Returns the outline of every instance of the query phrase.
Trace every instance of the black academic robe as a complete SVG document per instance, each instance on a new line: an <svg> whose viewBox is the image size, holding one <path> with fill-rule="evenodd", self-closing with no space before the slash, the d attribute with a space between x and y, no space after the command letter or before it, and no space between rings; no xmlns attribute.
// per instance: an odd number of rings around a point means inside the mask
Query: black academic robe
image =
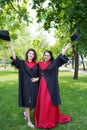
<svg viewBox="0 0 87 130"><path fill-rule="evenodd" d="M58 68L64 64L67 63L68 59L68 56L67 58L64 54L64 57L61 53L57 58L52 61L51 62L43 71L39 66L39 72L40 78L43 74L45 78L45 81L46 79L48 89L52 100L53 105L60 105L61 104L60 95L59 89L58 76Z"/></svg>
<svg viewBox="0 0 87 130"><path fill-rule="evenodd" d="M12 60L12 65L16 66L18 68L19 72L19 106L22 107L28 107L35 108L36 104L37 95L38 91L38 82L33 83L31 80L32 77L38 77L38 64L35 65L31 68L26 65L24 60L22 60L17 57L16 60L15 60L11 58Z"/></svg>

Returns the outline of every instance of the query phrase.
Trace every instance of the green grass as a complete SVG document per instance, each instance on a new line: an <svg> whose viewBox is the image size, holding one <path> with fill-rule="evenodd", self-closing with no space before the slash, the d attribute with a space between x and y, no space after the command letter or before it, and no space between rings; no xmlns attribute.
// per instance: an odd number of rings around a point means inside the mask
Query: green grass
<svg viewBox="0 0 87 130"><path fill-rule="evenodd" d="M73 78L73 74L72 72L64 71L60 71L59 73L59 77L60 91L62 103L61 106L61 110L63 113L71 115L72 119L72 121L68 123L60 125L61 124L57 124L56 128L52 129L53 130L86 130L87 128L87 75L83 74L79 74L79 78L78 80L74 80ZM4 70L6 71L1 70L0 73L0 130L32 130L26 125L26 121L23 118L22 112L24 111L24 108L19 108L18 105L18 75L16 71L10 71ZM33 120L33 112L32 110L31 116L32 122Z"/></svg>

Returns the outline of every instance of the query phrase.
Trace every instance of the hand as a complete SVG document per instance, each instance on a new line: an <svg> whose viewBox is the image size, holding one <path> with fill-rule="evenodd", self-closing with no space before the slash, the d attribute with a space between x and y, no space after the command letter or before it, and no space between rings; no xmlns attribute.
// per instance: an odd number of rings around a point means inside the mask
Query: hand
<svg viewBox="0 0 87 130"><path fill-rule="evenodd" d="M11 41L10 42L9 40L8 45L11 51L13 59L16 59L16 57L14 49Z"/></svg>
<svg viewBox="0 0 87 130"><path fill-rule="evenodd" d="M65 55L65 54L68 50L68 49L72 47L72 44L70 43L68 43L64 49L63 48L61 53L63 54L61 55Z"/></svg>
<svg viewBox="0 0 87 130"><path fill-rule="evenodd" d="M33 82L37 82L39 79L39 77L35 78L31 78L32 83Z"/></svg>
<svg viewBox="0 0 87 130"><path fill-rule="evenodd" d="M68 43L65 48L66 50L72 47L72 44L70 43Z"/></svg>
<svg viewBox="0 0 87 130"><path fill-rule="evenodd" d="M9 41L8 44L9 47L11 48L13 46L11 41Z"/></svg>

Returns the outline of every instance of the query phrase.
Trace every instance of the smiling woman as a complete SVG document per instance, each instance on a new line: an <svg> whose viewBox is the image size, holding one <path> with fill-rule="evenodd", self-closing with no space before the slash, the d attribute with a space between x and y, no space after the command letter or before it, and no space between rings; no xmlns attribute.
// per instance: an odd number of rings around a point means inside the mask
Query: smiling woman
<svg viewBox="0 0 87 130"><path fill-rule="evenodd" d="M11 42L9 42L8 45L10 47L12 55L11 60L12 58L12 65L16 66L18 68L19 72L19 107L25 107L25 113L24 117L25 116L27 120L27 125L30 127L34 128L34 126L31 121L30 117L30 113L31 109L35 108L36 104L38 89L38 79L39 81L38 74L38 65L36 61L37 57L36 51L34 49L30 49L26 52L25 59L26 60L22 60L18 58L15 54L13 46Z"/></svg>
<svg viewBox="0 0 87 130"><path fill-rule="evenodd" d="M62 124L71 121L71 117L68 115L61 113L59 105L61 104L60 95L58 79L58 68L64 64L67 63L68 59L68 57L64 55L70 47L71 49L71 45L70 43L66 45L66 46L58 56L54 59L50 50L46 50L43 54L43 61L40 61L39 64L39 72L40 78L39 89L38 93L37 102L35 110L35 122L36 128L42 128L47 129L56 127L56 123Z"/></svg>

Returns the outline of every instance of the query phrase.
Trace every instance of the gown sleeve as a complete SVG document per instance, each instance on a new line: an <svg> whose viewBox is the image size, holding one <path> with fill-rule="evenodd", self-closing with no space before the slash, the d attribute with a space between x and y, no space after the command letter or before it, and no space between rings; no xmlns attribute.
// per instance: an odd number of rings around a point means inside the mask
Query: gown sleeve
<svg viewBox="0 0 87 130"><path fill-rule="evenodd" d="M11 57L10 57L12 61L11 64L15 66L17 68L19 68L21 63L21 61L16 55L16 59L14 59Z"/></svg>
<svg viewBox="0 0 87 130"><path fill-rule="evenodd" d="M57 56L58 57L54 59L54 62L55 64L58 68L64 64L68 62L68 60L69 60L67 56L63 55L61 53Z"/></svg>

